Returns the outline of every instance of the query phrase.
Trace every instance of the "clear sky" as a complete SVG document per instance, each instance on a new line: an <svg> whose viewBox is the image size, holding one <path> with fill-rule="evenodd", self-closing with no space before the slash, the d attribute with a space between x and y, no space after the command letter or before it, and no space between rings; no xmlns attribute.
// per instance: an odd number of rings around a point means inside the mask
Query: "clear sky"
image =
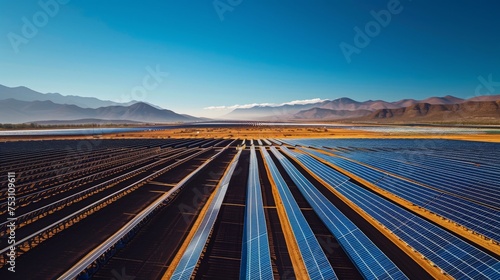
<svg viewBox="0 0 500 280"><path fill-rule="evenodd" d="M299 100L332 99L346 96L356 100L381 99L393 101L405 98L422 99L431 96L453 95L464 98L474 96L481 77L497 82L490 90L483 89L482 94L500 94L500 1L477 1L385 0L381 1L341 0L226 0L186 1L63 0L19 1L0 0L0 83L9 86L26 86L41 92L56 92L66 95L92 96L115 101L141 100L182 113L211 117L222 115L238 105L269 103L278 104Z"/></svg>

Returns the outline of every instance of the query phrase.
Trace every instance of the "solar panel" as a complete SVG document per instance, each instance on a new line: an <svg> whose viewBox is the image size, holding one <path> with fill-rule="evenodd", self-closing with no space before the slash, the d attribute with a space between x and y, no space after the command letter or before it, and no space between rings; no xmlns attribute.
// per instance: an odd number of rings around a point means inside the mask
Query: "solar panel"
<svg viewBox="0 0 500 280"><path fill-rule="evenodd" d="M431 223L363 188L348 182L335 189L341 193L390 230L410 246L423 255L448 274L457 279L500 279L500 262L496 258L466 242L445 230ZM329 174L336 173L336 171L317 161L312 163L303 163L310 169L327 182L331 182Z"/></svg>
<svg viewBox="0 0 500 280"><path fill-rule="evenodd" d="M336 147L336 153L367 163L371 158L373 163L381 163L390 164L391 161L398 164L395 168L419 174L415 170L425 170L425 173L434 174L441 178L445 178L451 182L455 182L462 186L469 184L479 185L487 191L491 189L496 195L500 195L500 145L496 143L487 143L440 140L403 140L351 139L347 140L335 139L307 139L303 140L286 140L294 145ZM339 149L338 145L345 145L350 146L349 150ZM376 151L370 153L366 151Z"/></svg>
<svg viewBox="0 0 500 280"><path fill-rule="evenodd" d="M203 218L201 223L193 236L180 260L175 269L171 278L169 279L190 279L195 269L209 235L214 225L229 184L230 179L237 164L241 151L240 149L236 155L224 176L219 183L220 187L217 188L213 199L207 210L206 214Z"/></svg>
<svg viewBox="0 0 500 280"><path fill-rule="evenodd" d="M403 272L350 220L339 210L310 182L282 155L273 147L271 149L280 162L306 199L311 205L313 209L330 231L336 238L341 246L353 262L365 279L407 279ZM286 147L281 148L290 155L294 155Z"/></svg>
<svg viewBox="0 0 500 280"><path fill-rule="evenodd" d="M276 185L277 189L285 210L296 240L306 268L310 279L337 279L336 275L312 230L306 220L292 194L269 154L264 147L260 147L265 161L270 170L272 178Z"/></svg>
<svg viewBox="0 0 500 280"><path fill-rule="evenodd" d="M388 176L385 173L345 159L333 157L311 150L303 150L337 165L362 178L373 183L377 186L413 203L429 210L443 217L447 218L491 239L500 240L500 211L445 193L414 183L392 176ZM297 156L305 161L315 160L306 155ZM397 169L394 167L395 174L405 174L401 168ZM416 173L421 175L421 172ZM331 182L336 184L336 181ZM378 167L380 165L374 164Z"/></svg>
<svg viewBox="0 0 500 280"><path fill-rule="evenodd" d="M273 277L268 236L262 198L261 187L259 180L259 174L256 154L254 146L251 146L250 153L249 175L247 185L247 200L245 212L245 219L243 239L242 260L240 274L240 279L272 279Z"/></svg>

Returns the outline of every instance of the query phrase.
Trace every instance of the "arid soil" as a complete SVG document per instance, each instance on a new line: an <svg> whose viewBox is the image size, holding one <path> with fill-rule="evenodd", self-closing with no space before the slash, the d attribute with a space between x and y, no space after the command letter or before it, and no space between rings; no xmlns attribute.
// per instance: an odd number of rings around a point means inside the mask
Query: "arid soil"
<svg viewBox="0 0 500 280"><path fill-rule="evenodd" d="M109 134L97 136L31 136L28 138L24 137L0 137L0 141L32 140L51 139L70 139L93 138L97 137L107 139L142 138L229 138L252 139L275 138L348 138L399 139L447 139L477 141L488 142L500 142L500 134L479 133L475 134L448 133L444 134L437 134L409 132L401 132L393 133L368 131L339 128L299 127L240 127L175 129L165 130Z"/></svg>

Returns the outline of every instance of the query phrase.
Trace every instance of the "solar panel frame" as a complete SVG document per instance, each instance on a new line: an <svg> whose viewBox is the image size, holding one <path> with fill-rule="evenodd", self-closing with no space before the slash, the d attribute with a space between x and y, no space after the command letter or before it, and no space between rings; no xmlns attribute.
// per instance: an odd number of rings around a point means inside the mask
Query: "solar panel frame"
<svg viewBox="0 0 500 280"><path fill-rule="evenodd" d="M254 145L250 147L250 155L249 174L247 182L247 200L245 214L242 255L240 279L273 279L273 271L271 262L269 242L262 197L261 186L259 180L258 164Z"/></svg>
<svg viewBox="0 0 500 280"><path fill-rule="evenodd" d="M403 272L350 220L338 209L313 185L282 155L278 152L276 148L272 147L271 150L273 152L306 199L320 218L330 231L336 238L341 246L353 262L365 279L407 279ZM285 147L281 147L281 150L290 155L295 156Z"/></svg>
<svg viewBox="0 0 500 280"><path fill-rule="evenodd" d="M500 261L487 253L473 246L443 229L429 222L365 189L355 185L350 181L336 188L337 192L338 191L390 230L410 246L419 252L451 276L460 279L477 279L482 277L489 279L500 279ZM328 174L338 172L318 161L314 166L310 164L307 167L313 171L319 176L328 182Z"/></svg>
<svg viewBox="0 0 500 280"><path fill-rule="evenodd" d="M372 183L377 186L415 204L425 208L439 215L462 225L489 238L500 241L500 211L456 197L400 179L400 178L390 176L386 176ZM302 150L315 155L340 166L358 176L365 178L366 174L363 170L369 169L368 167L343 159L333 157L309 150ZM372 172L379 173L382 177L383 172L375 170ZM308 155L302 155L303 159Z"/></svg>
<svg viewBox="0 0 500 280"><path fill-rule="evenodd" d="M276 186L290 223L305 266L310 279L337 279L336 275L319 243L307 222L292 194L269 154L264 147L260 147L261 152L270 171L273 180Z"/></svg>
<svg viewBox="0 0 500 280"><path fill-rule="evenodd" d="M222 203L224 199L230 179L238 162L241 153L240 149L233 159L224 176L219 183L220 187L215 190L214 198L209 206L205 215L203 218L201 223L189 243L174 271L170 279L181 280L186 280L190 279L198 262L217 217Z"/></svg>

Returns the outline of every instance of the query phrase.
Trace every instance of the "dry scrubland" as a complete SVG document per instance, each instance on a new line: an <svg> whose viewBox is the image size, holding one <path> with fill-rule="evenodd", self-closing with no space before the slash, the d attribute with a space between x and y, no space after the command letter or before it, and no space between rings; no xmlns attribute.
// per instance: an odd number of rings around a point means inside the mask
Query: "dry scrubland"
<svg viewBox="0 0 500 280"><path fill-rule="evenodd" d="M97 137L107 139L142 138L242 138L251 139L274 138L353 138L394 139L447 139L477 141L488 142L500 142L500 134L476 133L478 134L458 134L448 133L444 134L410 133L391 133L335 128L328 129L315 127L264 127L259 127L192 128L174 129L158 131L131 132L125 133L101 135L97 136L31 136L28 138L32 140L45 139L70 139L93 138ZM25 135L20 137L0 137L1 141L27 140Z"/></svg>
<svg viewBox="0 0 500 280"><path fill-rule="evenodd" d="M248 128L237 127L233 128L214 128L176 129L164 131L137 132L133 133L115 134L102 137L109 138L146 137L160 138L164 137L177 138L244 138L251 139L274 138L389 138L441 139L469 140L473 141L496 142L500 142L500 134L488 134L484 133L478 134L433 134L411 133L387 133L336 128L332 129L317 128L277 127L262 127Z"/></svg>

